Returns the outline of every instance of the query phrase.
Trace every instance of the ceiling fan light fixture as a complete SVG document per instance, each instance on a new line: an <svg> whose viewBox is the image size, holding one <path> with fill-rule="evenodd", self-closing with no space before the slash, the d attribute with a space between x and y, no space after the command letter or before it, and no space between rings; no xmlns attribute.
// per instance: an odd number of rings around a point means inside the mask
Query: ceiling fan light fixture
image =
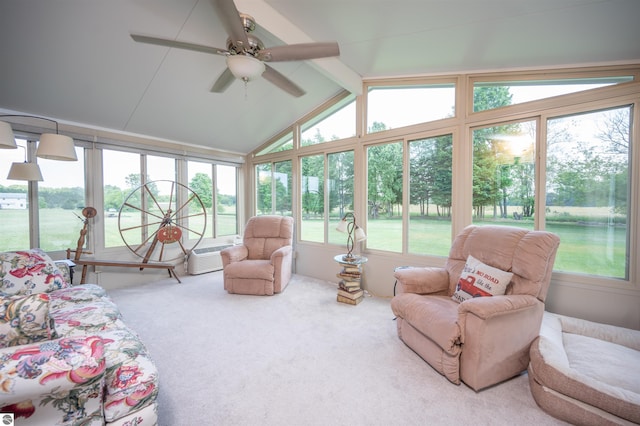
<svg viewBox="0 0 640 426"><path fill-rule="evenodd" d="M259 78L265 70L265 66L263 62L251 56L243 55L229 55L226 59L227 66L231 72L236 78L246 82Z"/></svg>

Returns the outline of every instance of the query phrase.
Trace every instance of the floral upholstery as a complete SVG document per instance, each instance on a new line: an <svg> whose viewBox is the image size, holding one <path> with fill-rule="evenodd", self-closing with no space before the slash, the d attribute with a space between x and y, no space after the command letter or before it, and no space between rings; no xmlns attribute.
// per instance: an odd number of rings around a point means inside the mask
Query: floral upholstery
<svg viewBox="0 0 640 426"><path fill-rule="evenodd" d="M136 333L125 324L117 307L109 298L104 289L94 284L71 286L68 281L69 271L65 264L57 265L40 249L9 253L0 253L0 411L15 413L17 424L36 425L85 425L102 424L132 426L143 424L153 425L157 423L156 402L158 390L157 370L146 349Z"/></svg>

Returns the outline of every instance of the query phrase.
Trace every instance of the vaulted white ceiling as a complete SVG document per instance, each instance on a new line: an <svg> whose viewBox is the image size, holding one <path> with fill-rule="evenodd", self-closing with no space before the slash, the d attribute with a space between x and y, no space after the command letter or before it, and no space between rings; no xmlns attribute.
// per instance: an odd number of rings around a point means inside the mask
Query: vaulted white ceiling
<svg viewBox="0 0 640 426"><path fill-rule="evenodd" d="M338 41L341 51L340 58L270 64L308 92L296 99L261 78L246 85L237 80L222 94L210 93L211 86L225 68L225 57L133 42L130 32L225 48L227 36L209 0L3 0L0 5L0 109L48 117L64 122L141 135L246 154L294 121L344 89L359 93L362 79L508 69L519 69L640 62L640 0L234 0L239 11L252 15L259 25L255 33L267 47L311 41Z"/></svg>

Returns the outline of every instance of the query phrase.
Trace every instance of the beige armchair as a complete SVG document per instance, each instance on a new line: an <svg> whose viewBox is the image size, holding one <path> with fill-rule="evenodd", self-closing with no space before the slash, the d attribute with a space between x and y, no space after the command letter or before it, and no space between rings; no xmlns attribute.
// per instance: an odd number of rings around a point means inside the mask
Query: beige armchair
<svg viewBox="0 0 640 426"><path fill-rule="evenodd" d="M468 226L455 238L444 268L398 268L395 273L398 294L392 299L391 306L396 317L399 338L434 368L454 384L462 382L477 391L515 376L527 369L530 345L539 333L544 310L544 304L560 239L553 233L503 226ZM504 287L500 287L499 281L503 281Z"/></svg>
<svg viewBox="0 0 640 426"><path fill-rule="evenodd" d="M221 251L224 279L224 288L230 293L258 295L271 295L282 292L288 284L292 274L292 263L293 217L271 215L252 217L247 223L244 231L243 244L230 247Z"/></svg>

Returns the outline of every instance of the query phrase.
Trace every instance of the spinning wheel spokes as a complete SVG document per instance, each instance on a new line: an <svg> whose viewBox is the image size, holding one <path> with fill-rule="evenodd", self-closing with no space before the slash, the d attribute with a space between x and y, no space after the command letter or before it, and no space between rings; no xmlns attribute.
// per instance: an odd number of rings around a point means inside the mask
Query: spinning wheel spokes
<svg viewBox="0 0 640 426"><path fill-rule="evenodd" d="M121 236L128 248L137 256L142 258L144 263L151 261L168 261L180 259L189 254L202 239L206 228L206 210L199 196L189 188L179 183L171 181L152 181L144 184L132 191L127 197L120 210L118 218L118 225ZM159 189L160 185L169 188L168 192L161 193Z"/></svg>

